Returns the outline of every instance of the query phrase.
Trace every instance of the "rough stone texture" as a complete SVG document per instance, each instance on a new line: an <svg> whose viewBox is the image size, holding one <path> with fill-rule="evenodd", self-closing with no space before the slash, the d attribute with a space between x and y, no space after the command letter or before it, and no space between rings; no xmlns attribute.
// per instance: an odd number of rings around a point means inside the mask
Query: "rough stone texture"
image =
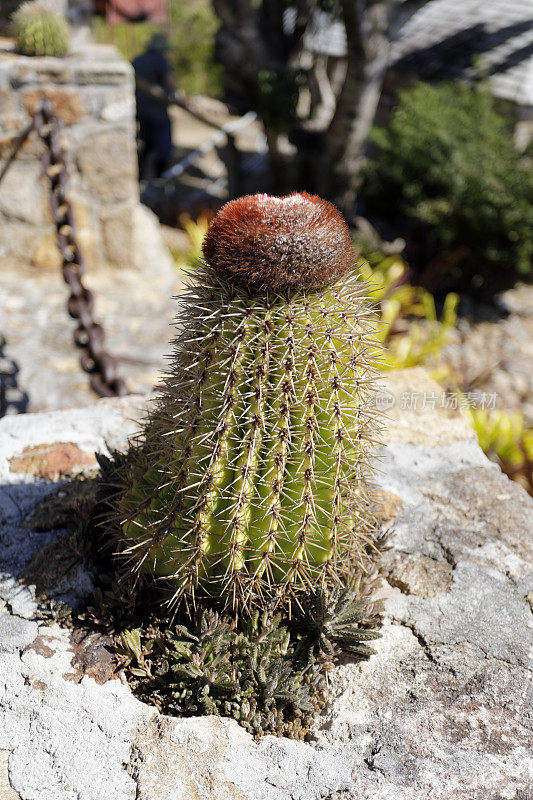
<svg viewBox="0 0 533 800"><path fill-rule="evenodd" d="M50 445L41 445L24 448L20 455L14 456L10 461L10 471L29 474L39 478L55 481L61 477L74 474L96 464L95 456L86 453L71 442L60 442Z"/></svg>
<svg viewBox="0 0 533 800"><path fill-rule="evenodd" d="M12 788L9 781L8 768L8 759L11 752L7 750L0 750L0 800L20 800L20 796Z"/></svg>
<svg viewBox="0 0 533 800"><path fill-rule="evenodd" d="M172 335L171 323L177 311L177 304L173 297L183 289L183 280L173 264L165 266L165 254L162 243L156 247L158 222L150 211L139 205L134 213L136 252L143 269L87 269L85 283L95 294L94 319L104 325L107 350L118 359L119 374L126 380L130 392L146 393L152 390L166 364L165 357L170 353L169 340ZM7 338L6 357L18 365L20 371L17 377L18 388L29 395L29 411L39 411L88 405L96 399L89 385L89 377L79 366L79 352L72 339L76 324L67 312L68 290L62 280L60 270L13 266L0 269L2 289L0 293L0 332Z"/></svg>
<svg viewBox="0 0 533 800"><path fill-rule="evenodd" d="M44 97L51 100L63 125L62 141L69 171L68 194L74 206L79 242L89 266L112 264L118 267L144 267L144 261L139 255L135 222L139 201L135 139L135 112L133 70L113 47L86 43L73 45L66 58L29 58L15 54L5 39L0 45L0 167L11 151L13 136L29 124L31 115ZM49 207L48 182L41 174L40 158L43 146L36 134L32 134L0 186L0 259L5 263L30 263L47 268L57 261L53 238L54 228ZM152 242L158 257L169 263L169 254L162 247L158 228L152 225L145 248ZM108 220L113 220L111 231Z"/></svg>
<svg viewBox="0 0 533 800"><path fill-rule="evenodd" d="M474 398L482 392L496 395L496 406L511 411L520 411L524 413L527 426L533 427L533 287L529 285L519 285L501 296L503 306L509 315L498 318L490 309L485 312L485 318L477 319L462 318L450 334L449 341L443 351L443 359L453 371L462 386L473 389Z"/></svg>
<svg viewBox="0 0 533 800"><path fill-rule="evenodd" d="M135 151L133 139L126 132L105 132L95 134L81 146L78 153L77 162L80 171L84 176L91 191L105 202L127 201L136 190L132 164Z"/></svg>
<svg viewBox="0 0 533 800"><path fill-rule="evenodd" d="M39 226L51 221L51 216L48 201L44 191L45 183L40 164L35 162L21 162L13 164L7 173L1 185L0 196L0 212L4 218L25 223L32 226Z"/></svg>
<svg viewBox="0 0 533 800"><path fill-rule="evenodd" d="M22 101L27 112L31 116L37 111L44 99L48 99L53 103L56 115L64 125L72 125L80 121L87 112L84 103L84 98L80 96L79 92L73 89L54 88L46 89L35 89L25 90L22 94Z"/></svg>
<svg viewBox="0 0 533 800"><path fill-rule="evenodd" d="M126 685L104 673L91 671L92 650L103 643L71 639L67 630L42 626L35 618L35 590L16 581L32 556L55 541L56 534L20 527L40 499L55 488L47 481L9 471L9 459L25 447L69 440L87 453L124 445L147 402L142 397L102 402L90 408L0 420L0 657L0 797L24 800L255 800L458 800L526 800L533 790L531 661L532 631L531 539L533 500L489 463L458 417L437 409L421 416L402 408L390 426L380 460L381 516L391 527L391 545L383 564L386 616L382 638L376 642L377 654L364 664L341 663L331 675L331 700L309 744L266 737L257 744L234 721L214 718L171 719L134 699ZM435 391L439 389L416 369L386 380L383 391Z"/></svg>
<svg viewBox="0 0 533 800"><path fill-rule="evenodd" d="M138 797L143 798L160 798L164 800L230 800L314 800L351 783L349 762L345 755L313 748L304 743L267 736L257 743L235 721L211 717L176 720L161 717L140 731L134 744L130 770L137 783Z"/></svg>

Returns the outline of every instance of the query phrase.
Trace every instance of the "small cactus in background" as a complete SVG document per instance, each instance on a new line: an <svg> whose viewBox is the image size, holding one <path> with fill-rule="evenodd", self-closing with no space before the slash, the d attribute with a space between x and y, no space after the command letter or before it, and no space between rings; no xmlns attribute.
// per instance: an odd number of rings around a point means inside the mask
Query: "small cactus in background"
<svg viewBox="0 0 533 800"><path fill-rule="evenodd" d="M13 26L17 52L27 56L50 56L61 57L67 53L69 45L69 26L64 18L47 10L46 7L33 3L25 3L13 15Z"/></svg>
<svg viewBox="0 0 533 800"><path fill-rule="evenodd" d="M266 598L288 599L306 590L345 582L366 563L372 540L372 523L366 495L367 458L372 441L375 412L371 405L373 371L370 314L363 297L364 287L357 277L349 231L337 209L319 198L300 193L281 199L258 194L227 203L211 223L203 248L204 260L183 302L173 361L158 403L130 455L114 513L120 517L119 552L129 566L169 581L175 599L193 596L199 589L233 611L252 607Z"/></svg>

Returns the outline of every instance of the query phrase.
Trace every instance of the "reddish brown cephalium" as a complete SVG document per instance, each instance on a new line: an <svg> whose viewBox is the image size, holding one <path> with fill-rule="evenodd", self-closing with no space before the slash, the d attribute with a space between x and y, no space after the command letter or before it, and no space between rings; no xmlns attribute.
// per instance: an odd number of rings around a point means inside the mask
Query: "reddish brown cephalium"
<svg viewBox="0 0 533 800"><path fill-rule="evenodd" d="M203 254L208 264L220 277L255 291L315 290L332 284L354 265L354 256L348 227L339 211L331 204L318 197L302 192L280 198L262 194L246 196L227 203L212 221L203 245Z"/></svg>

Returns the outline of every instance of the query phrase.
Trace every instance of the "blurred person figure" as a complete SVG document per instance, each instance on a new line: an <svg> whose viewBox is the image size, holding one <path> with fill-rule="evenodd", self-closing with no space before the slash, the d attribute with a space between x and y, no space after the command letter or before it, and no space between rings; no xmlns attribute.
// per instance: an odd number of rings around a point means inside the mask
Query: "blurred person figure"
<svg viewBox="0 0 533 800"><path fill-rule="evenodd" d="M155 33L147 44L145 52L135 58L132 62L136 80L136 98L137 118L139 126L139 137L143 144L139 157L139 174L141 179L152 177L154 171L157 178L168 166L172 150L171 125L167 110L168 99L175 93L175 85L167 55L169 44L164 33Z"/></svg>

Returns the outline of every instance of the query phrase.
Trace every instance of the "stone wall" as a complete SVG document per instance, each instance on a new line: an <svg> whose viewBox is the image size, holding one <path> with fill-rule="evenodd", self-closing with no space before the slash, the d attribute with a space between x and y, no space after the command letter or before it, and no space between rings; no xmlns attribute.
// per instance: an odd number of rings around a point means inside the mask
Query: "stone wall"
<svg viewBox="0 0 533 800"><path fill-rule="evenodd" d="M107 264L121 267L135 263L134 216L139 202L135 145L134 81L132 68L112 46L85 44L64 59L22 57L7 46L0 50L0 166L11 151L13 136L29 123L32 113L43 97L50 97L64 126L63 139L70 174L69 193L75 211L79 241L89 266ZM0 186L0 261L30 262L39 267L52 267L60 263L49 204L47 182L41 171L42 144L33 133Z"/></svg>

